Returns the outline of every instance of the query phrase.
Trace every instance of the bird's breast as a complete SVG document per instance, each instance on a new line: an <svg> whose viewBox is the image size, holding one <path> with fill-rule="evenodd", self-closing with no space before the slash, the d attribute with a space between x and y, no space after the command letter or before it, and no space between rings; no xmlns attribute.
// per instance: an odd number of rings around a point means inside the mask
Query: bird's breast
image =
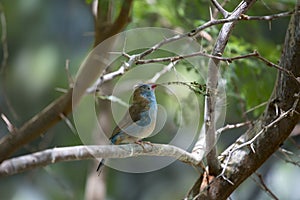
<svg viewBox="0 0 300 200"><path fill-rule="evenodd" d="M154 129L156 124L157 112L157 106L156 104L154 105L150 105L148 110L147 108L147 110L140 113L139 116L140 114L139 120L135 122L124 129L125 133L136 138L142 139L147 137L150 136Z"/></svg>
<svg viewBox="0 0 300 200"><path fill-rule="evenodd" d="M139 134L139 138L145 138L151 135L151 134L155 128L157 115L157 105L155 104L156 105L151 105L148 111L145 111L141 116L140 129L141 129Z"/></svg>

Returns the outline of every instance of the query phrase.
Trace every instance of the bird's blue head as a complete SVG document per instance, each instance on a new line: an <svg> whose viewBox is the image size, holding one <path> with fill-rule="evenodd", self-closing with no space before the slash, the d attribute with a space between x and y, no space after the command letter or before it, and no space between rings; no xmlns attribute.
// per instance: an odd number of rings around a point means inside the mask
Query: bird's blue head
<svg viewBox="0 0 300 200"><path fill-rule="evenodd" d="M143 97L151 102L156 102L156 100L154 90L155 89L157 85L155 84L140 84L136 86L133 96L133 100L140 98L138 97Z"/></svg>

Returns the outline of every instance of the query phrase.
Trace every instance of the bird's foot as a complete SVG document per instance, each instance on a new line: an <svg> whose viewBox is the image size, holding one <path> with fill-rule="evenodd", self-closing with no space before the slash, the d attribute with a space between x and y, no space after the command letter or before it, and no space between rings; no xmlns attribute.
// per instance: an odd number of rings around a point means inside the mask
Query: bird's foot
<svg viewBox="0 0 300 200"><path fill-rule="evenodd" d="M153 147L153 144L151 143L152 142L139 140L134 143L141 145L140 146L144 149L142 150L146 151L144 144L145 146L145 144L150 145Z"/></svg>

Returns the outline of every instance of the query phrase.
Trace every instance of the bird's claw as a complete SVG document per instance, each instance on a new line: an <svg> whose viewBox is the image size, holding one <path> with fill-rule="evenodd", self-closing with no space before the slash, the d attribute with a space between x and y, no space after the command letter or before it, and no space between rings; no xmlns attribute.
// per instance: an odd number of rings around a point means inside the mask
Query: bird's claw
<svg viewBox="0 0 300 200"><path fill-rule="evenodd" d="M153 144L151 142L147 141L143 141L139 140L139 141L134 142L139 145L143 148L144 152L146 150L144 145L147 144L147 145L151 145L153 148Z"/></svg>

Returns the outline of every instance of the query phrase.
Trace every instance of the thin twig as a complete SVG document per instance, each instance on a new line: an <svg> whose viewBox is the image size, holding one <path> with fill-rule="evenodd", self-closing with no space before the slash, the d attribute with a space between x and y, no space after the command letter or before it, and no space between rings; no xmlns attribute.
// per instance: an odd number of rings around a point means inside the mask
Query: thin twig
<svg viewBox="0 0 300 200"><path fill-rule="evenodd" d="M253 137L253 138L242 144L237 146L234 150L235 151L244 147L250 145L253 152L255 153L255 150L253 148L253 142L263 133L268 129L272 127L277 123L288 116L288 115L293 114L291 113L295 110L291 109L283 113L276 119L272 122L266 126Z"/></svg>
<svg viewBox="0 0 300 200"><path fill-rule="evenodd" d="M253 177L253 181L257 183L262 189L264 191L273 199L278 200L280 199L277 197L276 196L267 186L265 183L263 178L262 175L256 172L255 171L255 175L259 178L259 184L258 181L254 178Z"/></svg>
<svg viewBox="0 0 300 200"><path fill-rule="evenodd" d="M299 100L299 96L298 96L293 105L289 110L283 113L277 118L266 126L265 126L251 139L241 144L234 144L227 154L227 155L221 174L217 176L225 178L224 180L228 180L225 176L225 172L229 163L230 160L234 152L246 146L250 146L251 149L254 154L255 152L255 150L253 144L256 139L270 128L274 126L289 115L293 115L295 113L295 109L298 104Z"/></svg>
<svg viewBox="0 0 300 200"><path fill-rule="evenodd" d="M172 81L170 82L160 83L160 85L182 85L188 87L189 89L197 94L200 94L205 96L208 95L204 92L206 92L206 84L201 84L195 81L193 82L174 81Z"/></svg>
<svg viewBox="0 0 300 200"><path fill-rule="evenodd" d="M234 124L227 124L227 125L223 127L218 129L216 132L217 135L221 134L222 132L230 129L241 128L239 127L245 126L251 124L251 121L247 121L245 122Z"/></svg>
<svg viewBox="0 0 300 200"><path fill-rule="evenodd" d="M291 137L288 138L297 149L300 149L300 144L299 144L295 141L296 140Z"/></svg>
<svg viewBox="0 0 300 200"><path fill-rule="evenodd" d="M276 68L277 69L286 73L295 80L298 85L300 85L300 82L299 81L292 72L287 69L280 66L271 62L265 58L263 57L256 51L257 55L256 57L261 60L267 64L267 66Z"/></svg>
<svg viewBox="0 0 300 200"><path fill-rule="evenodd" d="M54 89L55 91L65 94L68 92L68 89L64 88L60 88L58 87Z"/></svg>
<svg viewBox="0 0 300 200"><path fill-rule="evenodd" d="M162 61L174 62L174 61L190 57L201 55L217 59L222 57L214 56L210 55L203 52L198 52L186 56L170 57L165 59L161 58L160 60L154 61L156 59L145 60L141 60L146 56L156 51L162 46L181 39L188 37L193 37L199 33L199 32L212 26L232 22L242 20L272 20L277 18L290 16L294 12L292 11L287 12L266 16L257 16L251 17L253 16L236 17L225 19L212 20L207 22L193 30L184 34L179 34L169 38L165 38L165 39L159 42L150 48L139 54L133 55L129 55L124 52L122 54L123 56L128 58L129 60L123 63L117 71L102 75L96 81L93 86L87 89L87 93L92 93L96 91L99 86L104 82L112 79L125 73L126 69L130 68L134 64L143 64L155 62L164 62Z"/></svg>
<svg viewBox="0 0 300 200"><path fill-rule="evenodd" d="M230 13L223 8L218 2L217 0L211 0L212 3L223 16L225 18L227 18L228 17Z"/></svg>
<svg viewBox="0 0 300 200"><path fill-rule="evenodd" d="M237 60L248 58L255 57L264 62L267 66L276 68L277 69L285 73L290 76L295 80L298 85L300 85L299 81L292 72L270 61L262 56L261 55L258 51L255 51L251 53L243 55L241 55L233 57L224 57L212 55L207 53L203 51L198 51L200 52L190 53L192 54L183 55L168 57L151 59L143 60L138 60L137 59L136 64L144 64L162 62L172 62L192 57L198 56L202 56L230 63Z"/></svg>
<svg viewBox="0 0 300 200"><path fill-rule="evenodd" d="M278 158L282 159L283 160L287 163L293 164L294 165L298 167L300 167L300 161L295 161L292 157L291 159L291 155L295 155L294 153L286 150L286 149L281 148L280 147L278 151L286 158L282 158L278 156Z"/></svg>
<svg viewBox="0 0 300 200"><path fill-rule="evenodd" d="M258 57L258 55L259 55L257 51L247 54L233 57L223 57L210 54L209 54L204 51L197 51L199 52L190 53L192 54L174 56L159 58L150 59L144 60L140 59L136 61L136 64L145 64L163 62L172 62L188 58L193 57L199 56L203 56L208 58L215 59L226 62L230 63L236 60L238 60L251 57ZM266 63L270 64L271 62L266 60Z"/></svg>
<svg viewBox="0 0 300 200"><path fill-rule="evenodd" d="M164 74L168 72L173 68L175 67L175 65L180 61L176 60L178 61L171 62L167 65L160 71L155 74L148 82L153 83L154 83Z"/></svg>
<svg viewBox="0 0 300 200"><path fill-rule="evenodd" d="M87 93L93 93L98 90L99 86L103 83L109 80L113 80L112 79L125 73L126 70L134 64L139 57L138 55L134 55L130 56L124 52L123 53L122 55L129 58L129 60L121 65L119 69L113 72L100 76L92 86L87 89Z"/></svg>
<svg viewBox="0 0 300 200"><path fill-rule="evenodd" d="M267 100L266 102L260 103L260 104L253 107L249 109L245 112L242 114L247 114L255 110L264 106L268 104Z"/></svg>
<svg viewBox="0 0 300 200"><path fill-rule="evenodd" d="M292 11L284 12L270 15L262 16L251 16L243 14L242 17L241 15L242 20L256 20L271 21L279 18L286 17L290 16L296 12L293 9Z"/></svg>
<svg viewBox="0 0 300 200"><path fill-rule="evenodd" d="M12 133L16 131L17 129L15 127L3 113L2 112L1 117L2 119L6 125L9 132Z"/></svg>
<svg viewBox="0 0 300 200"><path fill-rule="evenodd" d="M153 46L153 47L141 53L140 56L142 58L158 49L162 46L174 41L176 41L186 37L192 37L196 35L201 31L212 26L221 24L228 23L240 20L271 20L282 17L286 17L291 15L295 12L293 11L289 11L291 12L286 12L272 15L264 16L250 16L242 15L245 17L239 17L241 16L230 18L222 19L214 20L214 19L207 22L193 30L187 33L179 35L176 35L170 38L167 38Z"/></svg>
<svg viewBox="0 0 300 200"><path fill-rule="evenodd" d="M129 104L124 101L121 99L115 96L111 95L97 95L97 97L103 100L108 100L112 102L118 103L118 104L123 106L127 108L129 107Z"/></svg>
<svg viewBox="0 0 300 200"><path fill-rule="evenodd" d="M72 133L76 134L77 133L76 129L72 123L68 118L69 117L67 117L63 114L61 112L60 116L61 118L66 124L70 129L72 132Z"/></svg>
<svg viewBox="0 0 300 200"><path fill-rule="evenodd" d="M70 70L70 61L71 60L67 59L66 58L65 69L67 75L69 86L69 88L73 88L74 84L74 80L71 74L69 68Z"/></svg>
<svg viewBox="0 0 300 200"><path fill-rule="evenodd" d="M7 33L6 17L4 11L4 9L1 3L0 4L0 13L1 23L2 33L1 40L2 44L3 58L1 65L0 73L3 72L7 64L9 54L8 51Z"/></svg>
<svg viewBox="0 0 300 200"><path fill-rule="evenodd" d="M216 18L219 11L216 7L213 11L213 16ZM224 8L224 6L231 0L225 0L219 5L223 8ZM230 14L230 12L227 13Z"/></svg>
<svg viewBox="0 0 300 200"><path fill-rule="evenodd" d="M7 94L6 88L5 77L5 73L4 73L7 66L9 55L8 47L7 34L7 25L6 18L4 10L4 8L1 2L0 3L0 15L1 31L2 54L2 60L0 68L0 74L4 76L0 78L0 85L2 85L2 87L0 87L3 91L2 90L2 94L4 101L7 105L7 106L8 109L16 120L18 117L18 115L12 105Z"/></svg>

